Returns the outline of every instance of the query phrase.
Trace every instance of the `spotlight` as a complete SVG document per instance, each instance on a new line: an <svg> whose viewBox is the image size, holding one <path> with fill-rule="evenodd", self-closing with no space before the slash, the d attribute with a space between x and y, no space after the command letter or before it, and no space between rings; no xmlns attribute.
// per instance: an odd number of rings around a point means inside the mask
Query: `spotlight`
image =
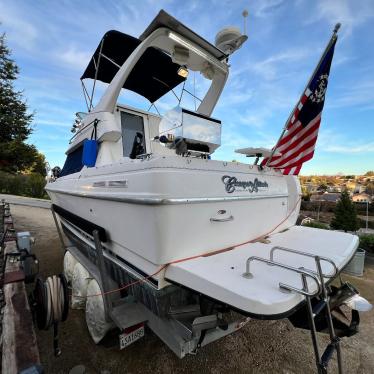
<svg viewBox="0 0 374 374"><path fill-rule="evenodd" d="M178 70L178 75L184 78L188 78L187 77L189 73L188 69L184 66L181 66Z"/></svg>

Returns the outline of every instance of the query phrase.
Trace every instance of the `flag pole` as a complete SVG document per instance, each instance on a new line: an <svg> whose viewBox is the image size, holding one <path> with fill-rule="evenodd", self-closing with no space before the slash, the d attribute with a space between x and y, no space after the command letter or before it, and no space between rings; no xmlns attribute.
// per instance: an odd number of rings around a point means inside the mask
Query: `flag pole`
<svg viewBox="0 0 374 374"><path fill-rule="evenodd" d="M328 51L332 44L337 38L337 33L341 26L341 23L337 23L334 28L333 33L317 65L309 79L307 84L303 91L304 93L309 86L314 76L318 70ZM267 161L266 162L265 166L268 166L272 158L279 143L287 129L287 126L294 113L299 103L298 101L295 106L286 121L281 134L277 142L273 148L271 153Z"/></svg>

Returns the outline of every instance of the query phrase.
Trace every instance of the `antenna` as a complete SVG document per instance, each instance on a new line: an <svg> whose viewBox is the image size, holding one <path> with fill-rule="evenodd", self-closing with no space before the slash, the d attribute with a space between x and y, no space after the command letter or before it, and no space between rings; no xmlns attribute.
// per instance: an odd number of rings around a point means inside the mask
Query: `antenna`
<svg viewBox="0 0 374 374"><path fill-rule="evenodd" d="M246 19L249 13L246 9L241 13L244 18L244 34L241 33L239 28L235 27L228 27L223 29L217 33L215 40L215 46L228 55L230 55L240 48L244 42L248 39L247 32L247 28Z"/></svg>
<svg viewBox="0 0 374 374"><path fill-rule="evenodd" d="M244 35L247 35L247 19L249 12L248 14L248 10L244 9L242 13L242 15L244 19Z"/></svg>

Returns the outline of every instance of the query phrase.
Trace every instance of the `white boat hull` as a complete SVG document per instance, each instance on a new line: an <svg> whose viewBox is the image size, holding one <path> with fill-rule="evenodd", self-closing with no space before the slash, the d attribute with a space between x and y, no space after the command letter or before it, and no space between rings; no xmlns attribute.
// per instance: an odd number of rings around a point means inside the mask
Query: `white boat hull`
<svg viewBox="0 0 374 374"><path fill-rule="evenodd" d="M172 160L170 167L159 161L149 162L149 168L135 171L125 170L121 164L111 170L112 174L92 173L90 169L83 170L81 175L74 174L68 178L62 178L48 186L47 190L54 204L76 215L105 229L109 235L108 247L118 255L136 262L147 261L155 265L162 265L184 258L203 254L249 241L272 232L281 230L294 224L298 213L298 185L293 177L287 179L278 173L248 170L248 165L231 164L231 168L225 163L202 160L193 160L197 165L189 168L184 165L186 160L180 157ZM253 193L243 190L228 193L221 178L226 174L244 181L254 181L256 178L267 183L268 187ZM107 188L110 181L125 181L127 187ZM288 184L293 184L296 193L290 194ZM101 186L105 182L105 188L96 186ZM216 170L208 170L213 166Z"/></svg>

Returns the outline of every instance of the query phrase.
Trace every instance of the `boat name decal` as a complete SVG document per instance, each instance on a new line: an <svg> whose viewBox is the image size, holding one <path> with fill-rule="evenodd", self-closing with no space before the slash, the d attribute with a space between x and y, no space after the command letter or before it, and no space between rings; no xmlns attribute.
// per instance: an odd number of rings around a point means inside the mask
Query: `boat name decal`
<svg viewBox="0 0 374 374"><path fill-rule="evenodd" d="M238 189L238 188L244 191L247 191L251 193L260 191L259 190L259 188L267 188L269 184L265 181L261 181L256 178L252 181L241 181L236 178L231 176L226 175L221 178L223 183L224 183L226 192L228 193L232 193Z"/></svg>

